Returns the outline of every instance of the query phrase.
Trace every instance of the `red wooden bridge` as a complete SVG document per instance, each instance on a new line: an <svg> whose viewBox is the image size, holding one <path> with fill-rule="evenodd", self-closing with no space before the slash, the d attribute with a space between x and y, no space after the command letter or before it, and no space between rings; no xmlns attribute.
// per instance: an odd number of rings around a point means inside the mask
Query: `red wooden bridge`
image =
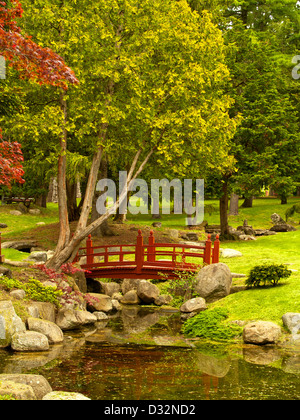
<svg viewBox="0 0 300 420"><path fill-rule="evenodd" d="M219 252L220 246L219 237L217 236L213 247L210 234L204 246L183 244L155 243L154 233L151 230L147 245L144 242L141 230L139 230L136 244L132 245L108 245L94 246L90 235L87 240L86 247L80 249L74 262L78 262L81 257L86 257L86 264L81 265L82 269L87 270L86 277L93 278L114 278L161 279L160 273L167 274L170 279L176 277L176 272L180 271L185 272L197 272L201 266L219 262Z"/></svg>

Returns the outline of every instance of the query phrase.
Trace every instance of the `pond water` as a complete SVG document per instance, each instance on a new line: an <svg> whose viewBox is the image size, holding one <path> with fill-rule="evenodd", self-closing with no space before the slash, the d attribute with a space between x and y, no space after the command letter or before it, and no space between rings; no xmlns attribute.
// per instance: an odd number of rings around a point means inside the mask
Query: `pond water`
<svg viewBox="0 0 300 420"><path fill-rule="evenodd" d="M154 311L141 308L131 308L106 323L99 324L97 329L88 329L78 332L66 333L64 344L52 346L50 352L36 353L16 353L0 350L0 373L32 373L41 374L47 378L53 389L81 393L94 400L246 400L250 399L261 400L267 399L278 400L288 399L293 400L300 400L300 343L288 342L282 347L266 346L233 345L229 346L205 343L199 340L186 340L180 336L180 319L178 314L164 311Z"/></svg>

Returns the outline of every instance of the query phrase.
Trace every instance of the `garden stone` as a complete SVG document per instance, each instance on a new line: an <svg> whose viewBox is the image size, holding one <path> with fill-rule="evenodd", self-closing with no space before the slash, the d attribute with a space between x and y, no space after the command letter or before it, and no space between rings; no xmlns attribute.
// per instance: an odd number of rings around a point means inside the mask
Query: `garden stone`
<svg viewBox="0 0 300 420"><path fill-rule="evenodd" d="M5 395L10 395L16 400L30 401L35 400L37 399L31 386L24 384L18 383L11 381L6 380L8 381L0 381L0 395L4 396Z"/></svg>
<svg viewBox="0 0 300 420"><path fill-rule="evenodd" d="M26 330L25 324L23 322L17 315L11 301L0 301L0 348L4 348L10 346L12 339L13 335L17 333L24 333Z"/></svg>
<svg viewBox="0 0 300 420"><path fill-rule="evenodd" d="M160 293L160 290L153 284L145 280L142 280L139 284L137 290L137 294L140 299L145 303L148 304L153 303Z"/></svg>
<svg viewBox="0 0 300 420"><path fill-rule="evenodd" d="M61 309L60 311L59 309L56 319L56 323L62 331L69 330L71 330L79 328L82 324L81 320L76 317L75 311L72 309Z"/></svg>
<svg viewBox="0 0 300 420"><path fill-rule="evenodd" d="M10 292L10 296L14 298L15 299L19 300L23 300L24 299L26 294L24 290L22 289L16 289L18 290L14 290Z"/></svg>
<svg viewBox="0 0 300 420"><path fill-rule="evenodd" d="M28 329L31 331L35 331L43 334L47 337L50 344L54 344L61 343L64 339L62 330L55 324L49 321L31 317L27 319L27 321Z"/></svg>
<svg viewBox="0 0 300 420"><path fill-rule="evenodd" d="M10 211L10 214L14 216L21 216L22 214L22 212L17 210L12 210L14 211Z"/></svg>
<svg viewBox="0 0 300 420"><path fill-rule="evenodd" d="M92 314L96 317L97 321L105 321L109 319L109 317L103 312L95 312Z"/></svg>
<svg viewBox="0 0 300 420"><path fill-rule="evenodd" d="M169 232L169 237L174 240L177 240L179 237L179 231L175 229L170 229Z"/></svg>
<svg viewBox="0 0 300 420"><path fill-rule="evenodd" d="M141 280L139 279L124 279L124 280L121 287L123 295L124 295L128 292L132 290L137 290L138 284L139 284Z"/></svg>
<svg viewBox="0 0 300 420"><path fill-rule="evenodd" d="M221 257L226 258L242 257L244 255L241 252L233 249L228 248L226 249L221 249L220 252Z"/></svg>
<svg viewBox="0 0 300 420"><path fill-rule="evenodd" d="M43 397L43 401L56 400L61 400L70 401L72 400L74 401L87 400L85 401L90 400L90 399L79 393L66 392L58 391L54 391L48 394Z"/></svg>
<svg viewBox="0 0 300 420"><path fill-rule="evenodd" d="M191 299L186 302L181 306L180 311L184 313L190 313L194 312L198 313L207 309L207 307L205 299L201 298L194 298L192 299Z"/></svg>
<svg viewBox="0 0 300 420"><path fill-rule="evenodd" d="M159 296L155 299L154 304L158 306L168 305L173 299L171 295L170 295L164 294L166 295L161 295Z"/></svg>
<svg viewBox="0 0 300 420"><path fill-rule="evenodd" d="M271 219L273 223L274 224L285 224L285 222L279 214L275 213L271 215Z"/></svg>
<svg viewBox="0 0 300 420"><path fill-rule="evenodd" d="M12 272L9 268L3 267L0 266L0 276L3 275L1 276L5 276L11 279L13 278L12 273Z"/></svg>
<svg viewBox="0 0 300 420"><path fill-rule="evenodd" d="M128 305L137 305L141 303L141 299L138 297L137 292L136 290L131 290L126 293L125 294L120 301L121 304Z"/></svg>
<svg viewBox="0 0 300 420"><path fill-rule="evenodd" d="M13 382L17 384L23 384L31 387L34 393L37 400L41 400L44 396L52 391L52 389L46 378L40 375L28 374L0 374L0 383L3 381L8 381Z"/></svg>
<svg viewBox="0 0 300 420"><path fill-rule="evenodd" d="M103 294L107 295L111 297L112 297L114 293L116 293L120 292L121 288L120 284L119 284L115 282L108 282L110 283L101 282L102 290Z"/></svg>
<svg viewBox="0 0 300 420"><path fill-rule="evenodd" d="M96 321L97 323L97 317L93 314L91 312L80 310L82 311L79 310L75 311L75 313L76 318L81 322L81 325L86 325L95 324Z"/></svg>
<svg viewBox="0 0 300 420"><path fill-rule="evenodd" d="M293 335L300 334L300 313L287 313L283 315L282 320L284 325Z"/></svg>
<svg viewBox="0 0 300 420"><path fill-rule="evenodd" d="M113 310L112 299L110 296L103 294L93 293L88 294L95 299L88 303L88 308L91 312L98 311L108 313L112 311Z"/></svg>
<svg viewBox="0 0 300 420"><path fill-rule="evenodd" d="M34 215L40 215L41 213L42 212L38 209L30 209L29 212L29 214Z"/></svg>
<svg viewBox="0 0 300 420"><path fill-rule="evenodd" d="M32 352L37 351L45 351L49 350L49 343L47 337L43 334L33 331L27 331L23 333L17 333L13 335L11 345L12 349L16 351L28 351Z"/></svg>
<svg viewBox="0 0 300 420"><path fill-rule="evenodd" d="M255 344L259 345L272 344L276 343L279 339L281 335L281 329L278 325L271 322L265 321L257 321L250 323L245 326L243 332L243 339L245 343Z"/></svg>
<svg viewBox="0 0 300 420"><path fill-rule="evenodd" d="M32 261L44 263L47 262L48 256L47 258L47 253L42 251L38 251L36 252L32 252L27 259L28 260L32 260Z"/></svg>
<svg viewBox="0 0 300 420"><path fill-rule="evenodd" d="M0 224L0 228L3 229L7 228L9 226L7 224L1 223Z"/></svg>
<svg viewBox="0 0 300 420"><path fill-rule="evenodd" d="M50 321L54 323L55 323L56 319L56 307L53 303L47 302L40 302L32 301L31 303L27 305L27 308L26 308L28 312L32 317Z"/></svg>
<svg viewBox="0 0 300 420"><path fill-rule="evenodd" d="M276 232L287 232L296 231L297 229L290 225L285 223L281 224L277 224L273 226L270 230Z"/></svg>
<svg viewBox="0 0 300 420"><path fill-rule="evenodd" d="M206 302L210 303L222 298L228 296L230 293L232 282L232 277L231 272L229 268L226 264L220 263L212 264L205 267L197 274L195 290L198 295L206 300Z"/></svg>

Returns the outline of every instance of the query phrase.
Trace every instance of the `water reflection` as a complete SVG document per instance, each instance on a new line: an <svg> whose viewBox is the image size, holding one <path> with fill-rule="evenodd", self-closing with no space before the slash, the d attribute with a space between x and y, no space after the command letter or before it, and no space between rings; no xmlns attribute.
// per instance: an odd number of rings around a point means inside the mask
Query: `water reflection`
<svg viewBox="0 0 300 420"><path fill-rule="evenodd" d="M130 308L114 319L110 320L108 324L100 323L97 328L66 334L65 341L60 345L52 346L50 352L36 353L17 353L0 351L0 373L39 373L46 377L54 390L60 390L83 393L94 400L118 400L122 399L135 400L153 400L166 399L170 400L239 399L299 399L300 391L300 347L291 343L285 347L230 346L216 345L194 341L187 343L185 348L172 347L174 341L179 340L180 324L178 315L159 311L151 311L139 308ZM133 344L137 337L143 336L145 332L152 338L154 344L142 345Z"/></svg>

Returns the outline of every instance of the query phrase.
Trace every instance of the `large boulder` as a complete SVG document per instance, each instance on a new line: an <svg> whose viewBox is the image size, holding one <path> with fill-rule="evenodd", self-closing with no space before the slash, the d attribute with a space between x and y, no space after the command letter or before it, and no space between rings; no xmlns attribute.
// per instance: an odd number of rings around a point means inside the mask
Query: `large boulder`
<svg viewBox="0 0 300 420"><path fill-rule="evenodd" d="M229 295L232 283L232 276L231 272L229 268L226 264L222 263L218 263L209 265L200 270L197 276L197 282L195 290L199 296L203 298L209 303L213 302Z"/></svg>
<svg viewBox="0 0 300 420"><path fill-rule="evenodd" d="M296 231L297 229L290 225L285 223L281 223L283 224L277 224L273 226L270 230L270 231L277 232L287 232Z"/></svg>
<svg viewBox="0 0 300 420"><path fill-rule="evenodd" d="M78 317L76 315L76 311L73 309L66 308L68 309L63 309L59 310L56 319L56 323L62 331L69 330L73 330L79 328L82 324L82 320Z"/></svg>
<svg viewBox="0 0 300 420"><path fill-rule="evenodd" d="M23 322L20 317L18 317L11 301L0 301L0 348L9 347L11 343L13 335L17 333L24 333L26 330L25 324Z"/></svg>
<svg viewBox="0 0 300 420"><path fill-rule="evenodd" d="M255 344L259 345L270 344L276 343L279 339L281 335L281 329L278 325L271 322L263 321L257 321L250 323L245 326L243 332L243 339L245 343Z"/></svg>
<svg viewBox="0 0 300 420"><path fill-rule="evenodd" d="M52 392L52 388L48 382L44 377L40 375L28 374L0 374L0 383L8 381L12 382L16 384L21 384L29 386L32 388L34 393L37 400L41 400L48 393Z"/></svg>
<svg viewBox="0 0 300 420"><path fill-rule="evenodd" d="M139 284L141 280L139 279L124 279L122 285L122 291L123 295L124 295L128 292L132 290L137 290L138 284Z"/></svg>
<svg viewBox="0 0 300 420"><path fill-rule="evenodd" d="M147 304L154 303L154 302L158 297L160 293L160 290L153 284L145 280L142 280L138 285L137 290L137 294L140 299L145 303Z"/></svg>
<svg viewBox="0 0 300 420"><path fill-rule="evenodd" d="M114 293L119 293L121 290L121 285L115 282L101 282L102 290L103 294L107 295L111 297L112 297Z"/></svg>
<svg viewBox="0 0 300 420"><path fill-rule="evenodd" d="M46 320L43 320L36 318L31 317L27 319L28 329L31 331L35 331L43 334L47 337L50 344L54 344L61 343L64 339L62 330L56 324Z"/></svg>
<svg viewBox="0 0 300 420"><path fill-rule="evenodd" d="M220 256L223 258L230 258L241 257L244 255L241 252L233 249L228 248L226 249L221 249L220 252Z"/></svg>
<svg viewBox="0 0 300 420"><path fill-rule="evenodd" d="M18 333L14 334L12 338L11 345L12 349L16 351L27 351L31 352L38 351L45 351L49 350L49 343L47 337L43 334L33 331L27 331L23 333Z"/></svg>

